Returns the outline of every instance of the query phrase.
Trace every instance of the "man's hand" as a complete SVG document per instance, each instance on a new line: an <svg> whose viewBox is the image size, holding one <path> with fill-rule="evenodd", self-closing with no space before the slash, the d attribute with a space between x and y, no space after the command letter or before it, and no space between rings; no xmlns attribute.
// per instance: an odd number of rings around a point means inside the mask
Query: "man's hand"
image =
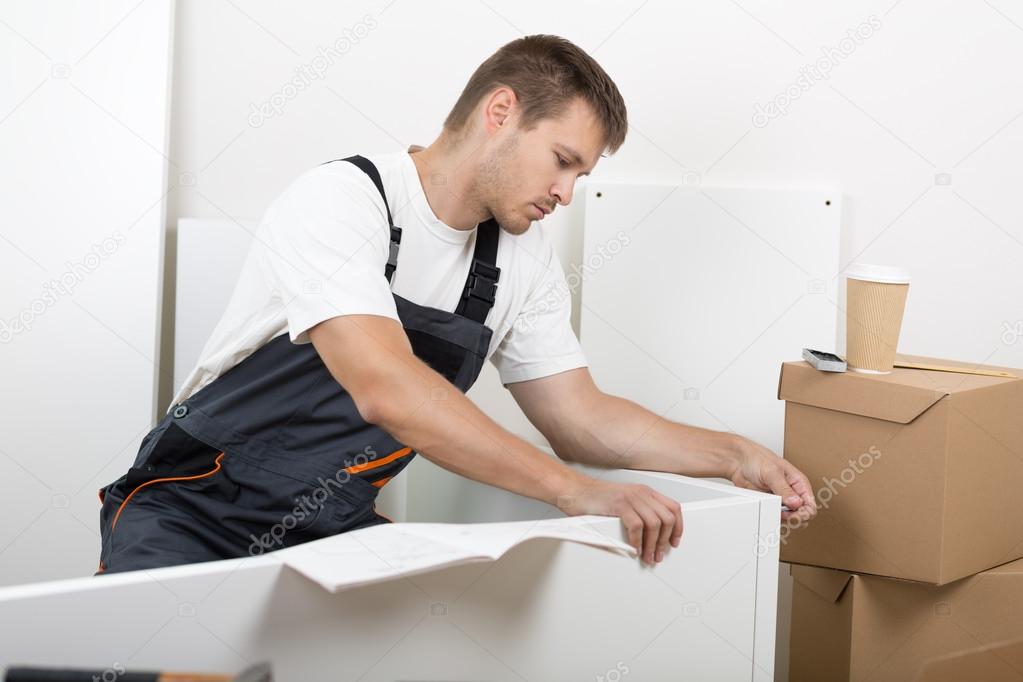
<svg viewBox="0 0 1023 682"><path fill-rule="evenodd" d="M750 440L743 438L740 442L739 452L727 477L737 486L772 493L782 497L782 501L791 511L782 511L782 521L786 522L793 518L805 523L816 515L817 507L812 488L806 476L793 465L764 447Z"/></svg>
<svg viewBox="0 0 1023 682"><path fill-rule="evenodd" d="M578 368L544 378L509 384L509 389L528 418L544 434L560 458L599 467L660 471L695 477L721 477L730 479L735 485L780 495L791 512L782 512L782 520L797 519L808 520L816 514L816 504L807 478L793 466L767 449L741 436L672 422L626 399L604 393L598 389L587 368Z"/></svg>
<svg viewBox="0 0 1023 682"><path fill-rule="evenodd" d="M559 497L557 506L570 517L591 514L619 517L626 529L628 541L640 554L641 559L650 566L662 560L670 542L673 547L678 547L683 528L681 506L677 501L663 495L648 486L640 484L624 484L592 479L576 495Z"/></svg>

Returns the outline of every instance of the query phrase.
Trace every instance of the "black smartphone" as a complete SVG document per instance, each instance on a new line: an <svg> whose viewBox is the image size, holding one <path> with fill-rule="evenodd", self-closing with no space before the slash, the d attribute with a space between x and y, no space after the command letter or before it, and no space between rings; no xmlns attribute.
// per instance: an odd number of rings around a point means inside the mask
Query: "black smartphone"
<svg viewBox="0 0 1023 682"><path fill-rule="evenodd" d="M820 371L839 372L845 372L847 368L846 362L840 357L832 353L812 349L804 348L802 352L802 357L812 366Z"/></svg>

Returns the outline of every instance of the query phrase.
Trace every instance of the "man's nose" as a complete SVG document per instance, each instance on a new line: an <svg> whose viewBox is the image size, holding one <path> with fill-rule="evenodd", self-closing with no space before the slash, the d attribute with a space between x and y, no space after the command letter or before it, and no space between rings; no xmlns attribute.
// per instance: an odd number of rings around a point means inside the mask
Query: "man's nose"
<svg viewBox="0 0 1023 682"><path fill-rule="evenodd" d="M553 189L552 194L558 204L568 206L571 200L573 193L573 188L571 184L566 186L557 186Z"/></svg>

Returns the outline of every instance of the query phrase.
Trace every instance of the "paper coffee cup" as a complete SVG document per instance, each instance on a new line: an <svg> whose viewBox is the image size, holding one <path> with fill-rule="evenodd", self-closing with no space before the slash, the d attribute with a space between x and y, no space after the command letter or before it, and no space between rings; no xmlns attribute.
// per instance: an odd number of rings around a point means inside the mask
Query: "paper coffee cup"
<svg viewBox="0 0 1023 682"><path fill-rule="evenodd" d="M846 321L846 362L850 369L857 372L886 374L892 372L911 275L905 269L880 265L854 264L847 270Z"/></svg>

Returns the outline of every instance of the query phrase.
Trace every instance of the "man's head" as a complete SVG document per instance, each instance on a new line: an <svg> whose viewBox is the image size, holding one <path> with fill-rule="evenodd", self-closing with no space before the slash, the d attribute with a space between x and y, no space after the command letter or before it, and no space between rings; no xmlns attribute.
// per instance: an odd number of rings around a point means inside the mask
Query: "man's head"
<svg viewBox="0 0 1023 682"><path fill-rule="evenodd" d="M532 221L539 219L535 205L549 213L558 204L567 205L571 200L577 177L588 174L604 152L613 153L623 144L627 130L626 108L617 87L596 61L572 43L556 36L533 35L506 44L477 68L445 121L444 136L475 166L468 198L484 207L507 231L517 234L527 231Z"/></svg>

